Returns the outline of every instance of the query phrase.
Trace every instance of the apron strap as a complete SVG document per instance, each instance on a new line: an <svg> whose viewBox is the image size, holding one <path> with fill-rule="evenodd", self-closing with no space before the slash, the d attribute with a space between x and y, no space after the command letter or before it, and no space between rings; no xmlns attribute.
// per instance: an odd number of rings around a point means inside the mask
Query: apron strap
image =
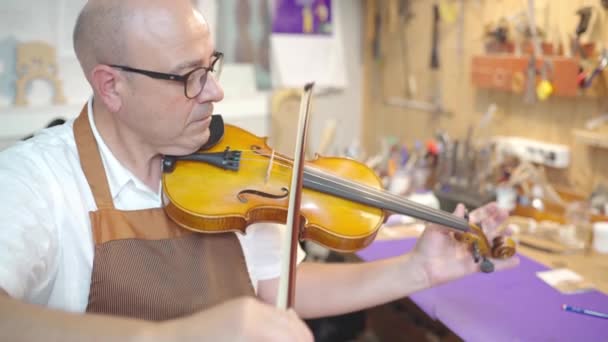
<svg viewBox="0 0 608 342"><path fill-rule="evenodd" d="M90 125L88 114L88 105L85 104L78 118L75 120L73 129L78 152L82 169L88 182L98 209L114 209L113 202L104 168L97 143Z"/></svg>

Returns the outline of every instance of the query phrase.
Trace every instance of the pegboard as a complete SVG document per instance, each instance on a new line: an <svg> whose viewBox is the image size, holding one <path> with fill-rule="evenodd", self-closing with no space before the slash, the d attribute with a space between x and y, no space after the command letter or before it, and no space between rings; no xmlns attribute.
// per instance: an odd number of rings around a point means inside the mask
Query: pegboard
<svg viewBox="0 0 608 342"><path fill-rule="evenodd" d="M404 25L400 25L399 0L367 0L365 6L364 65L362 133L364 146L368 154L379 152L381 139L392 135L411 145L415 139L426 140L439 131L447 132L452 138L465 138L469 126L475 127L491 104L496 104L498 109L489 125L482 130L474 131L474 136L480 141L492 135L512 135L570 145L572 157L571 166L565 170L547 170L550 181L557 185L566 186L582 193L588 193L600 182L608 182L608 150L590 147L574 138L573 129L584 129L585 122L608 111L606 97L584 97L568 98L552 97L543 102L525 104L521 95L473 87L471 79L471 61L473 56L484 53L484 25L498 17L525 11L527 1L505 0L463 0L464 18L458 17L461 1L409 1L409 12ZM591 4L599 8L593 22L593 28L583 39L585 43L594 40L602 44L607 41L608 30L602 29L606 14L599 1L551 1L563 5L547 9L549 2L537 0L536 12L538 27L546 28L547 40L558 42L563 38L562 31L575 30L577 17L575 13L577 6ZM430 68L433 8L433 3L447 3L456 13L452 22L441 21L439 25L439 53L440 69L433 72ZM441 114L389 105L387 100L391 98L411 98L417 101L428 101L439 93L444 107L450 114ZM374 15L379 1L384 11L379 24ZM596 131L608 135L608 124ZM377 29L379 40L374 40Z"/></svg>

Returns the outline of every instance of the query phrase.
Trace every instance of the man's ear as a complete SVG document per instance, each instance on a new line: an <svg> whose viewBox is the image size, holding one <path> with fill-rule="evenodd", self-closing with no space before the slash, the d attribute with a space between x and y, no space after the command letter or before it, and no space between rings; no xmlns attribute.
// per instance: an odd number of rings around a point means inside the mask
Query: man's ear
<svg viewBox="0 0 608 342"><path fill-rule="evenodd" d="M122 88L122 84L125 80L117 70L107 65L97 65L92 69L90 79L91 77L91 84L99 98L111 112L118 112L122 105L122 100L120 90Z"/></svg>

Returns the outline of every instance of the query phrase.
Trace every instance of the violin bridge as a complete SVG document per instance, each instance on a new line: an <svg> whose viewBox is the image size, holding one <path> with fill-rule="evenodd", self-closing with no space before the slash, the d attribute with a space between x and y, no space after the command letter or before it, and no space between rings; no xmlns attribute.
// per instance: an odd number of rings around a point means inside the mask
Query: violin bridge
<svg viewBox="0 0 608 342"><path fill-rule="evenodd" d="M275 154L275 150L273 149L270 157L268 166L266 172L265 180L264 183L267 184L269 180L273 164Z"/></svg>

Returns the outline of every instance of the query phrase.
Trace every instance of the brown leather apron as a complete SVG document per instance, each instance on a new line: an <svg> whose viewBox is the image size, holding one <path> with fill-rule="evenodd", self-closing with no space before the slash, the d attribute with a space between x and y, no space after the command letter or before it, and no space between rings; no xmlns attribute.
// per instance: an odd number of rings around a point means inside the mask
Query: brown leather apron
<svg viewBox="0 0 608 342"><path fill-rule="evenodd" d="M98 147L91 128L86 105L74 124L74 133L82 168L92 191L98 210L90 213L91 226L95 244L94 258L87 312L115 315L157 321L171 319L190 314L238 296L254 294L239 241L234 233L216 234L202 234L194 233L180 227L168 218L162 208L128 211L115 209Z"/></svg>

